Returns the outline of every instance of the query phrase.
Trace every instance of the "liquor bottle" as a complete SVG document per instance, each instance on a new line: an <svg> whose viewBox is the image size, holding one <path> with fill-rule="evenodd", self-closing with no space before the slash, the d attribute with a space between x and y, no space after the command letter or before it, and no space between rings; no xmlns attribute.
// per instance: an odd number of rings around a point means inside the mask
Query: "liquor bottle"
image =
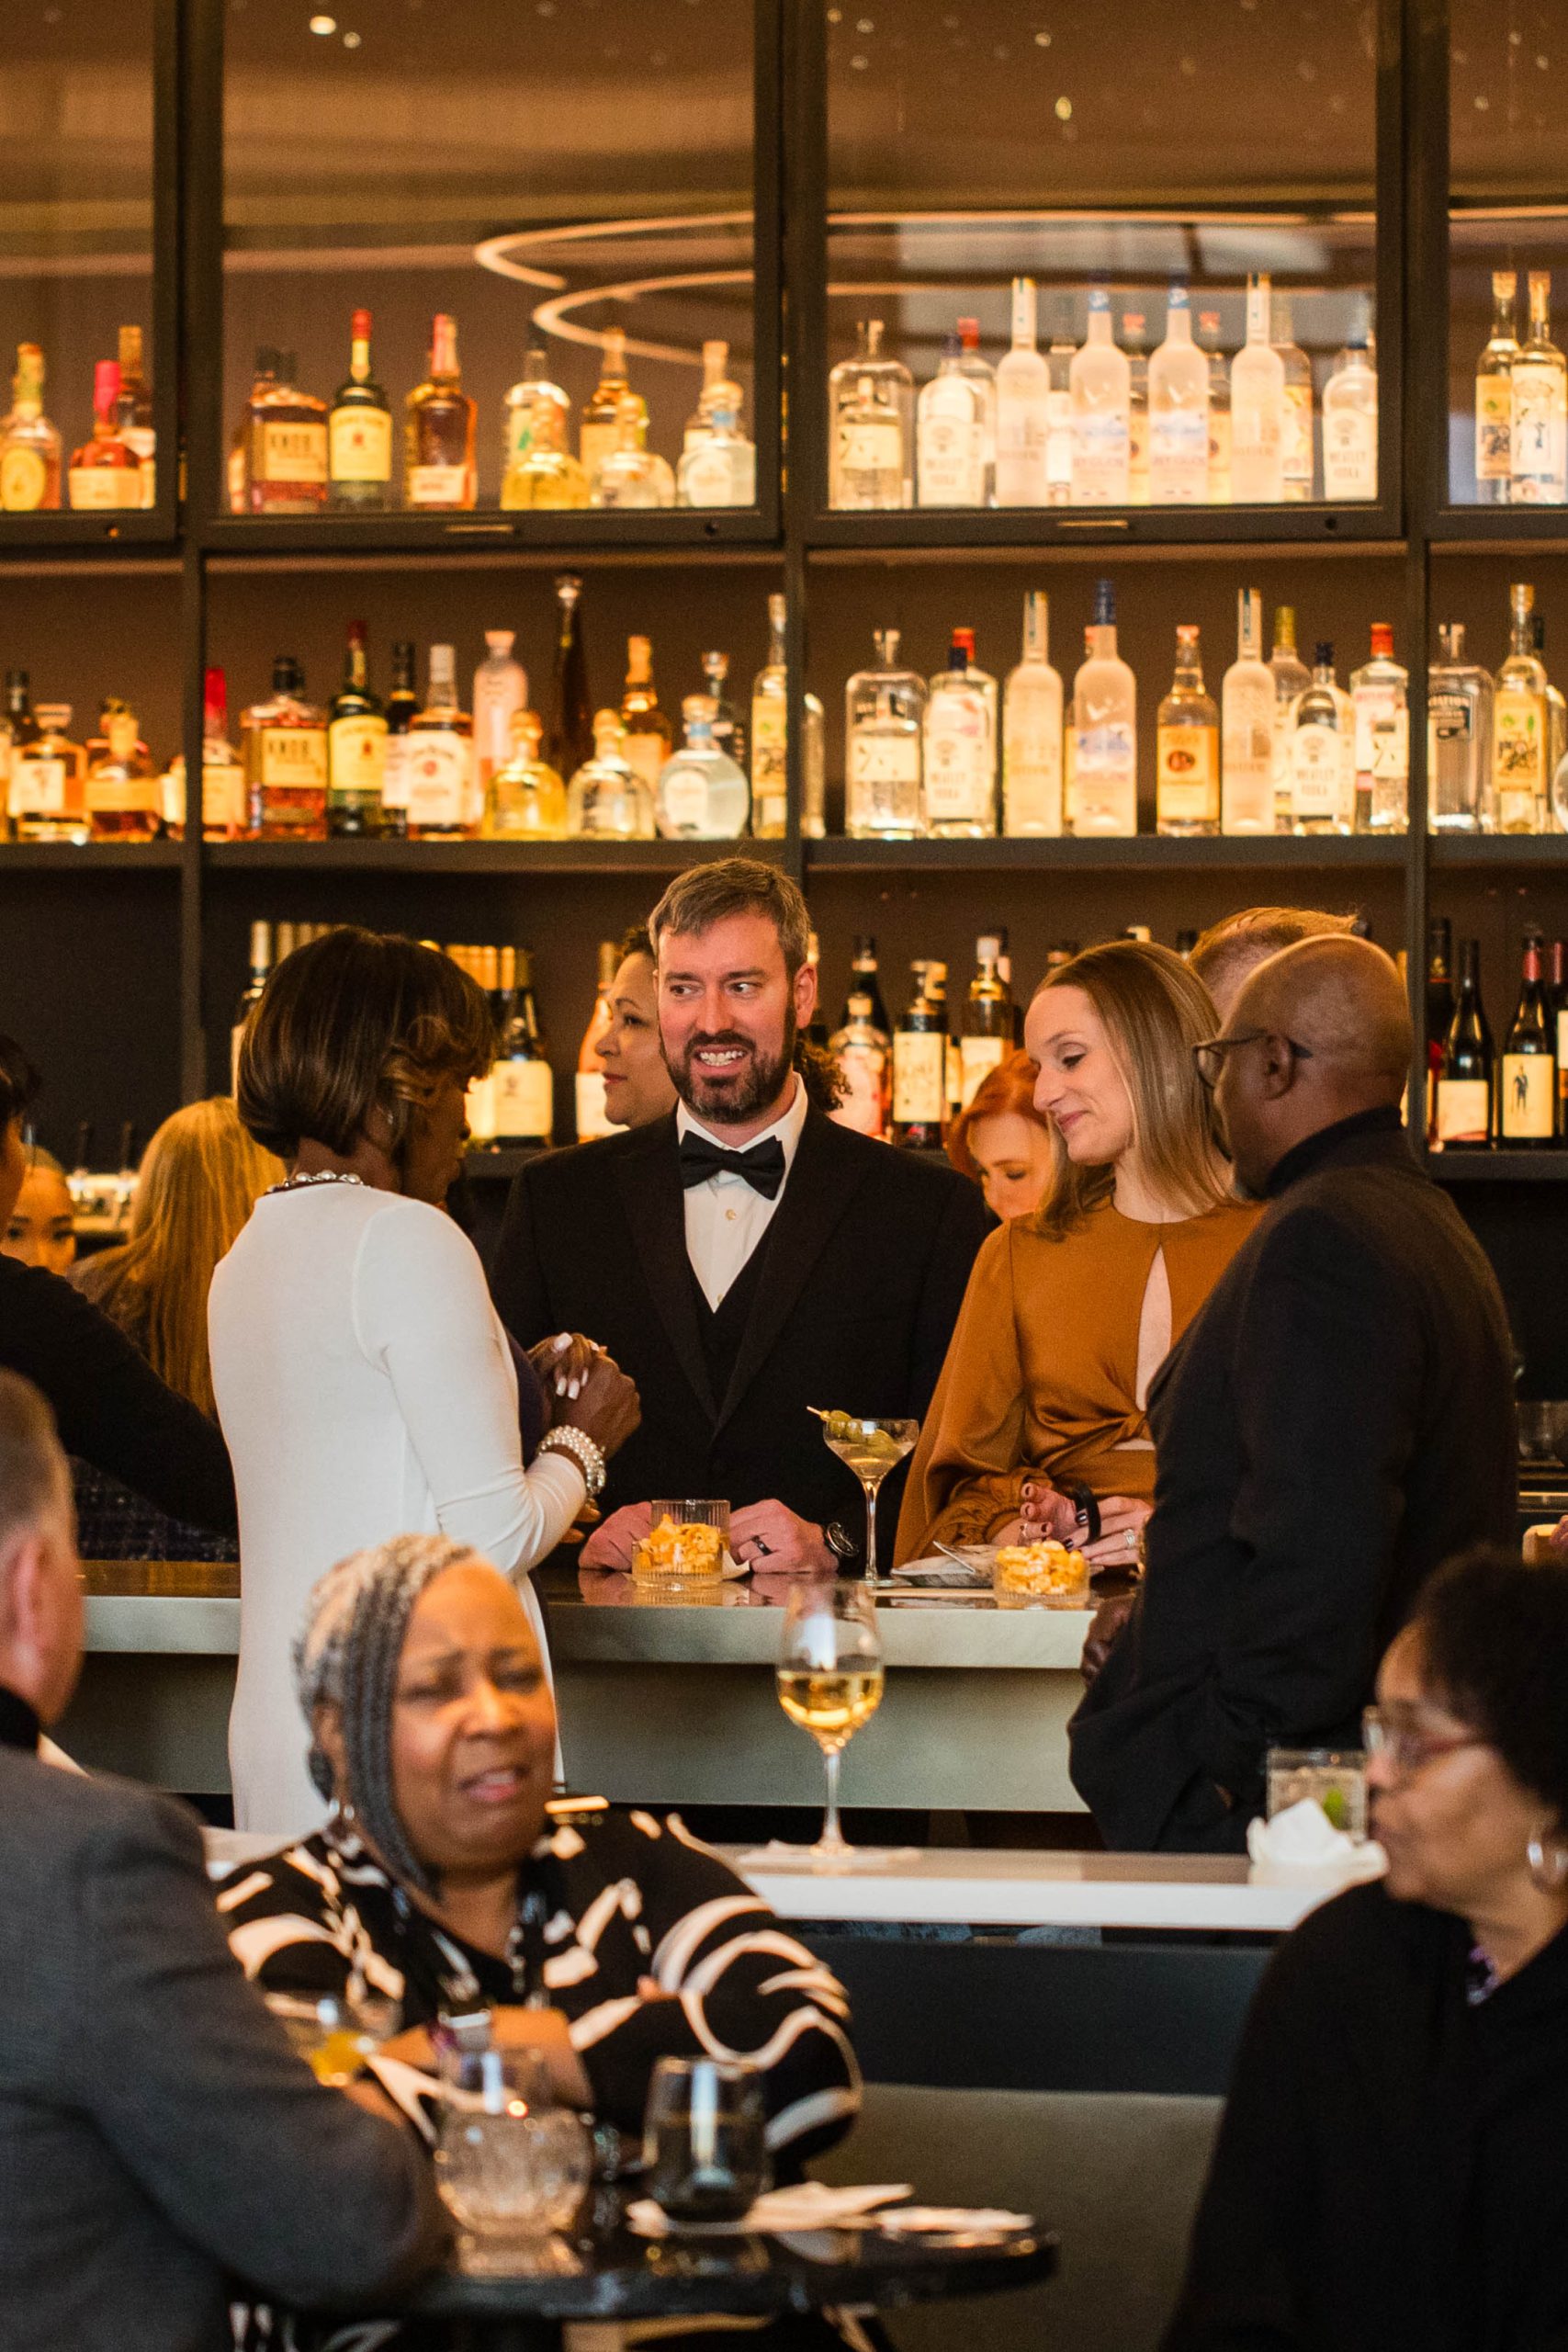
<svg viewBox="0 0 1568 2352"><path fill-rule="evenodd" d="M1114 583L1103 579L1096 584L1093 625L1086 634L1086 659L1075 676L1070 735L1072 775L1067 814L1071 832L1076 836L1130 837L1137 834L1136 688L1133 671L1118 655Z"/></svg>
<svg viewBox="0 0 1568 2352"><path fill-rule="evenodd" d="M416 684L416 653L412 641L398 639L391 648L391 688L386 703L388 731L384 758L381 825L384 836L403 837L407 831L408 794L412 748L410 730L421 706Z"/></svg>
<svg viewBox="0 0 1568 2352"><path fill-rule="evenodd" d="M1002 707L1002 792L1003 832L1012 837L1054 837L1062 834L1064 821L1062 761L1063 733L1063 680L1048 660L1049 602L1043 591L1031 591L1025 594L1021 659L1005 681Z"/></svg>
<svg viewBox="0 0 1568 2352"><path fill-rule="evenodd" d="M753 831L760 838L779 838L784 831L787 807L788 673L786 653L787 604L783 594L772 594L768 601L770 639L767 660L754 679L751 704L750 745L750 789Z"/></svg>
<svg viewBox="0 0 1568 2352"><path fill-rule="evenodd" d="M682 702L686 743L661 767L655 792L655 810L659 834L665 839L737 838L745 833L752 797L743 771L713 742L711 699L695 694Z"/></svg>
<svg viewBox="0 0 1568 2352"><path fill-rule="evenodd" d="M205 671L201 782L201 823L205 839L221 841L242 838L247 828L248 816L243 764L240 755L229 739L226 673L219 666ZM178 820L183 831L186 820L183 789L176 801ZM184 757L175 762L183 788Z"/></svg>
<svg viewBox="0 0 1568 2352"><path fill-rule="evenodd" d="M891 1045L886 1031L876 1026L871 997L857 989L851 992L842 1024L829 1041L829 1049L837 1062L846 1090L830 1114L835 1123L876 1140L887 1139L891 1107Z"/></svg>
<svg viewBox="0 0 1568 2352"><path fill-rule="evenodd" d="M1193 342L1188 288L1178 283L1168 291L1166 337L1149 361L1148 401L1149 497L1156 506L1207 503L1209 494L1210 371L1207 356Z"/></svg>
<svg viewBox="0 0 1568 2352"><path fill-rule="evenodd" d="M873 1026L884 1040L890 1039L892 1027L880 988L879 967L875 936L869 934L856 934L852 944L851 978L843 1018L848 1022L850 998L858 993L868 999Z"/></svg>
<svg viewBox="0 0 1568 2352"><path fill-rule="evenodd" d="M1543 953L1540 934L1530 932L1524 941L1520 993L1512 1023L1505 1040L1500 1070L1498 1110L1499 1140L1507 1148L1551 1148L1557 1141L1557 1080L1553 1022L1543 978Z"/></svg>
<svg viewBox="0 0 1568 2352"><path fill-rule="evenodd" d="M1524 582L1511 585L1511 651L1496 675L1493 717L1492 797L1497 831L1512 834L1532 834L1544 831L1548 785L1549 718L1544 672L1531 647L1534 590Z"/></svg>
<svg viewBox="0 0 1568 2352"><path fill-rule="evenodd" d="M482 793L491 778L511 758L513 744L512 723L516 712L528 707L528 673L513 656L515 631L496 629L485 631L486 657L476 668L473 684L473 726L477 781Z"/></svg>
<svg viewBox="0 0 1568 2352"><path fill-rule="evenodd" d="M1365 333L1355 335L1338 356L1324 390L1322 403L1322 437L1325 500L1333 503L1370 502L1376 498L1378 486L1378 385Z"/></svg>
<svg viewBox="0 0 1568 2352"><path fill-rule="evenodd" d="M581 582L577 575L561 574L554 582L558 608L558 627L544 744L545 756L559 775L573 774L591 754L592 744L592 707L589 690L581 605Z"/></svg>
<svg viewBox="0 0 1568 2352"><path fill-rule="evenodd" d="M1354 718L1349 697L1337 685L1334 649L1330 640L1317 642L1312 680L1292 706L1289 752L1292 802L1292 831L1299 836L1348 834L1352 830L1354 801Z"/></svg>
<svg viewBox="0 0 1568 2352"><path fill-rule="evenodd" d="M515 974L515 950L450 945L444 951L485 993L490 1015L493 1053L499 1053ZM491 1067L469 1080L465 1097L465 1114L470 1149L485 1148L495 1142L493 1059Z"/></svg>
<svg viewBox="0 0 1568 2352"><path fill-rule="evenodd" d="M1425 1026L1427 1069L1425 1130L1428 1145L1436 1143L1437 1088L1446 1041L1457 1001L1453 978L1451 925L1448 918L1438 917L1428 921Z"/></svg>
<svg viewBox="0 0 1568 2352"><path fill-rule="evenodd" d="M491 1077L495 1142L502 1147L550 1144L554 1132L554 1083L535 1005L531 953L525 948L515 950L514 985L511 992L509 1014Z"/></svg>
<svg viewBox="0 0 1568 2352"><path fill-rule="evenodd" d="M549 377L547 353L536 345L527 351L523 375L503 395L502 467L503 483L514 464L521 463L536 444L563 450L571 401L565 390Z"/></svg>
<svg viewBox="0 0 1568 2352"><path fill-rule="evenodd" d="M511 715L509 756L486 782L481 833L486 840L563 840L570 833L567 795L563 778L539 755L544 725L533 709L521 708Z"/></svg>
<svg viewBox="0 0 1568 2352"><path fill-rule="evenodd" d="M1131 450L1130 427L1130 363L1113 341L1109 296L1103 287L1094 287L1089 293L1087 340L1074 358L1070 372L1074 445L1072 503L1076 505L1122 505L1129 503Z"/></svg>
<svg viewBox="0 0 1568 2352"><path fill-rule="evenodd" d="M1013 1048L1014 1019L1010 988L998 970L1003 944L996 934L986 934L976 940L976 973L969 987L963 1016L959 1050L962 1091L960 1108L967 1108L983 1079L1002 1063Z"/></svg>
<svg viewBox="0 0 1568 2352"><path fill-rule="evenodd" d="M1204 688L1197 625L1178 626L1173 684L1158 707L1156 724L1156 830L1161 835L1185 837L1218 834L1220 828L1220 761L1219 710Z"/></svg>
<svg viewBox="0 0 1568 2352"><path fill-rule="evenodd" d="M1247 341L1232 364L1230 374L1232 432L1231 473L1233 500L1242 503L1279 503L1284 495L1285 369L1271 342L1271 283L1268 273L1248 277L1247 301Z"/></svg>
<svg viewBox="0 0 1568 2352"><path fill-rule="evenodd" d="M44 359L40 345L26 341L17 345L17 365L13 379L13 405L0 427L0 510L10 512L55 511L61 506L62 439L43 413Z"/></svg>
<svg viewBox="0 0 1568 2352"><path fill-rule="evenodd" d="M117 698L107 701L100 722L103 748L87 767L85 783L85 808L90 836L94 841L152 841L161 831L162 817L156 775L141 751L138 715Z"/></svg>
<svg viewBox="0 0 1568 2352"><path fill-rule="evenodd" d="M1498 269L1492 274L1493 318L1490 337L1478 357L1475 382L1475 473L1478 503L1505 504L1510 502L1512 469L1512 369L1520 351L1515 327L1517 272Z"/></svg>
<svg viewBox="0 0 1568 2352"><path fill-rule="evenodd" d="M1568 944L1560 939L1551 944L1550 1008L1552 1020L1556 1068L1557 1128L1559 1138L1568 1140Z"/></svg>
<svg viewBox="0 0 1568 2352"><path fill-rule="evenodd" d="M592 839L649 840L656 838L653 793L646 779L631 767L622 752L623 727L619 710L603 709L593 717L594 750L592 757L575 771L568 788L568 831L570 836Z"/></svg>
<svg viewBox="0 0 1568 2352"><path fill-rule="evenodd" d="M1134 504L1150 503L1149 444L1149 358L1145 347L1145 316L1142 311L1127 311L1122 314L1122 345L1129 370L1129 501Z"/></svg>
<svg viewBox="0 0 1568 2352"><path fill-rule="evenodd" d="M344 680L329 708L327 732L328 762L327 832L333 837L367 838L379 834L388 736L388 718L368 683L366 622L355 621L348 624Z"/></svg>
<svg viewBox="0 0 1568 2352"><path fill-rule="evenodd" d="M1270 835L1277 830L1274 737L1277 698L1275 673L1261 656L1262 597L1255 589L1238 593L1236 659L1224 675L1221 700L1222 775L1221 786L1221 831L1233 836Z"/></svg>
<svg viewBox="0 0 1568 2352"><path fill-rule="evenodd" d="M141 462L135 451L120 437L117 422L120 384L118 361L99 361L95 368L93 435L72 453L68 475L68 502L73 510L113 510L140 509L143 503Z"/></svg>
<svg viewBox="0 0 1568 2352"><path fill-rule="evenodd" d="M1550 272L1532 269L1529 274L1529 333L1511 366L1511 502L1515 503L1561 503L1568 499L1568 362L1550 336Z"/></svg>
<svg viewBox="0 0 1568 2352"><path fill-rule="evenodd" d="M647 510L672 506L678 503L675 477L666 460L647 447L648 423L628 409L624 410L618 424L616 444L599 464L591 487L590 503L594 508ZM727 497L705 501L682 500L679 503L728 503Z"/></svg>
<svg viewBox="0 0 1568 2352"><path fill-rule="evenodd" d="M1232 425L1230 369L1220 343L1220 320L1218 312L1205 311L1199 317L1199 342L1209 368L1209 446L1208 496L1211 503L1229 503L1232 497Z"/></svg>
<svg viewBox="0 0 1568 2352"><path fill-rule="evenodd" d="M0 839L10 840L17 829L14 821L19 813L14 796L16 789L16 761L21 751L37 739L39 729L30 705L28 673L22 670L10 670L6 676L6 711L0 722L0 778L4 786L4 802L0 808Z"/></svg>
<svg viewBox="0 0 1568 2352"><path fill-rule="evenodd" d="M850 381L834 420L837 506L851 511L881 511L903 507L907 468L903 424L891 382L866 368ZM882 322L873 321L868 325L868 348L879 349Z"/></svg>
<svg viewBox="0 0 1568 2352"><path fill-rule="evenodd" d="M1294 816L1293 786L1291 765L1292 713L1296 700L1311 683L1311 673L1298 655L1296 614L1293 607L1277 605L1269 667L1275 681L1275 734L1276 831L1287 834L1293 831Z"/></svg>
<svg viewBox="0 0 1568 2352"><path fill-rule="evenodd" d="M820 979L820 946L818 934L813 931L808 933L807 963L812 977L812 1013L802 1033L807 1042L814 1047L825 1052L828 1048L829 1033L826 1022Z"/></svg>
<svg viewBox="0 0 1568 2352"><path fill-rule="evenodd" d="M576 1138L581 1143L601 1138L617 1131L607 1116L604 1079L597 1047L613 1022L611 996L620 958L615 942L601 942L598 950L598 970L594 1004L580 1045L575 1079L575 1111Z"/></svg>
<svg viewBox="0 0 1568 2352"><path fill-rule="evenodd" d="M1287 501L1308 501L1312 496L1314 474L1314 401L1311 360L1294 341L1292 303L1289 295L1275 292L1272 302L1272 342L1283 367L1285 401L1282 461L1283 493Z"/></svg>
<svg viewBox="0 0 1568 2352"><path fill-rule="evenodd" d="M11 789L18 839L84 843L89 837L85 800L85 749L70 737L73 711L70 704L38 704L33 738L13 749Z"/></svg>
<svg viewBox="0 0 1568 2352"><path fill-rule="evenodd" d="M921 388L917 403L917 503L923 507L980 507L985 502L985 447L983 401L977 388L963 368L963 346L956 332L944 336L938 373Z"/></svg>
<svg viewBox="0 0 1568 2352"><path fill-rule="evenodd" d="M1071 304L1066 296L1056 297L1053 334L1045 356L1048 379L1047 406L1046 501L1054 506L1072 503L1074 454L1071 369L1077 347L1073 336Z"/></svg>
<svg viewBox="0 0 1568 2352"><path fill-rule="evenodd" d="M974 385L980 406L981 430L981 504L987 507L994 505L997 444L997 388L995 368L982 356L978 320L963 316L956 323L961 345L960 373Z"/></svg>
<svg viewBox="0 0 1568 2352"><path fill-rule="evenodd" d="M583 409L580 425L579 454L592 492L600 465L619 445L622 415L647 418L646 401L630 389L626 364L626 335L623 328L612 325L604 331L601 372L598 383Z"/></svg>
<svg viewBox="0 0 1568 2352"><path fill-rule="evenodd" d="M296 387L297 355L263 346L256 356L256 375L246 416L243 510L258 514L310 514L323 510L329 492L327 413L325 402Z"/></svg>
<svg viewBox="0 0 1568 2352"><path fill-rule="evenodd" d="M156 441L152 392L144 374L142 329L137 325L122 325L118 330L119 389L115 419L119 437L136 454L141 472L141 504L144 509L154 506L156 495Z"/></svg>
<svg viewBox="0 0 1568 2352"><path fill-rule="evenodd" d="M1355 831L1388 835L1406 831L1408 820L1408 673L1393 658L1393 631L1388 623L1371 625L1370 659L1350 676L1350 689L1354 718Z"/></svg>
<svg viewBox="0 0 1568 2352"><path fill-rule="evenodd" d="M836 510L843 505L840 469L841 446L840 421L843 411L854 394L854 382L864 368L869 348L868 322L856 321L854 351L835 364L828 377L828 495L829 507Z"/></svg>
<svg viewBox="0 0 1568 2352"><path fill-rule="evenodd" d="M403 501L406 507L424 511L456 511L474 508L477 495L476 432L477 402L461 389L455 319L444 312L434 317L427 379L408 395L405 407Z"/></svg>
<svg viewBox="0 0 1568 2352"><path fill-rule="evenodd" d="M922 745L926 831L936 839L982 838L996 832L996 682L973 667L974 632L954 628L948 666L931 679L922 728Z"/></svg>
<svg viewBox="0 0 1568 2352"><path fill-rule="evenodd" d="M251 388L230 438L226 468L228 509L241 514L250 512L251 435L253 416L258 399L277 382L280 364L278 353L273 346L259 346L254 355Z"/></svg>
<svg viewBox="0 0 1568 2352"><path fill-rule="evenodd" d="M462 709L457 694L455 648L449 643L434 643L429 649L425 704L409 723L406 820L408 838L418 840L455 840L468 838L477 831L479 808L475 781L471 716Z"/></svg>
<svg viewBox="0 0 1568 2352"><path fill-rule="evenodd" d="M237 1090L240 1048L249 1017L265 992L273 962L273 926L265 921L254 921L250 926L249 977L238 1001L231 1030L231 1093Z"/></svg>
<svg viewBox="0 0 1568 2352"><path fill-rule="evenodd" d="M714 650L702 654L702 667L705 682L702 690L714 703L713 734L716 743L744 770L748 763L746 728L728 694L729 658L724 651Z"/></svg>
<svg viewBox="0 0 1568 2352"><path fill-rule="evenodd" d="M525 440L521 438L506 461L499 503L506 511L527 509L570 511L584 509L591 503L588 474L568 446L569 407L562 393L560 405L541 399L529 413ZM520 436L524 429L519 424L513 428Z"/></svg>
<svg viewBox="0 0 1568 2352"><path fill-rule="evenodd" d="M1016 277L1011 288L1011 345L997 368L997 445L995 497L998 507L1032 507L1047 503L1047 453L1050 419L1050 376L1046 362L1036 347L1036 288L1032 277Z"/></svg>
<svg viewBox="0 0 1568 2352"><path fill-rule="evenodd" d="M279 655L274 660L271 697L246 708L242 715L242 739L252 835L267 840L317 840L325 838L328 764L325 713L306 699L304 669L294 657Z"/></svg>
<svg viewBox="0 0 1568 2352"><path fill-rule="evenodd" d="M384 510L390 502L394 420L384 390L371 374L370 355L372 315L367 309L356 309L352 315L350 370L335 395L328 415L329 502L337 510L363 512Z"/></svg>
<svg viewBox="0 0 1568 2352"><path fill-rule="evenodd" d="M1429 665L1427 700L1427 762L1429 824L1434 831L1472 832L1492 828L1491 798L1494 684L1487 672L1465 660L1465 628L1462 623L1443 623L1438 629L1441 660Z"/></svg>
<svg viewBox="0 0 1568 2352"><path fill-rule="evenodd" d="M728 376L728 344L721 339L705 340L702 348L704 380L695 409L683 427L682 456L712 434L715 410L728 409L738 425L744 412L744 396L741 386Z"/></svg>
<svg viewBox="0 0 1568 2352"><path fill-rule="evenodd" d="M755 503L756 448L740 428L738 410L725 401L712 407L706 433L683 452L676 473L672 503L690 509L728 509L748 507Z"/></svg>
<svg viewBox="0 0 1568 2352"><path fill-rule="evenodd" d="M948 1041L948 1016L945 997L947 968L943 963L928 960L911 965L915 989L892 1039L892 1112L894 1142L906 1148L931 1150L940 1149L946 1120L946 1055Z"/></svg>
<svg viewBox="0 0 1568 2352"><path fill-rule="evenodd" d="M673 749L673 729L669 718L660 707L651 670L651 642L646 636L635 635L627 639L627 665L621 707L623 756L653 788Z"/></svg>
<svg viewBox="0 0 1568 2352"><path fill-rule="evenodd" d="M923 826L921 734L927 695L924 680L898 662L900 632L893 628L874 631L876 665L851 675L845 688L845 832L853 839L908 840L919 837Z"/></svg>
<svg viewBox="0 0 1568 2352"><path fill-rule="evenodd" d="M1459 994L1443 1047L1436 1085L1435 1148L1490 1148L1494 1127L1494 1064L1492 1042L1482 1001L1480 987L1480 942L1467 939L1461 945Z"/></svg>
<svg viewBox="0 0 1568 2352"><path fill-rule="evenodd" d="M1531 616L1531 646L1546 680L1545 689L1548 710L1548 752L1549 800L1554 788L1557 770L1568 750L1568 703L1547 672L1545 662L1545 622L1539 611Z"/></svg>

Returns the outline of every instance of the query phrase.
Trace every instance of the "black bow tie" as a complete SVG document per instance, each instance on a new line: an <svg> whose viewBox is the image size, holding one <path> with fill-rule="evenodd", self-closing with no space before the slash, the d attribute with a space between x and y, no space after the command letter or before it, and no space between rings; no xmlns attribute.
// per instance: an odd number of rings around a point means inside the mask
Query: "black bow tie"
<svg viewBox="0 0 1568 2352"><path fill-rule="evenodd" d="M690 1130L682 1136L678 1149L682 1190L689 1190L725 1171L741 1176L758 1193L770 1200L777 1199L785 1174L785 1157L782 1144L777 1138L763 1141L747 1150L728 1149Z"/></svg>

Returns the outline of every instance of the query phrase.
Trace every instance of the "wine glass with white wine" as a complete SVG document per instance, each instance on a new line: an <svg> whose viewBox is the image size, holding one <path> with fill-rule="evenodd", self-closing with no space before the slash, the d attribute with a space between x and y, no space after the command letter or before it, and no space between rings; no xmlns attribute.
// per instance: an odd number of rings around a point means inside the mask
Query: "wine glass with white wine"
<svg viewBox="0 0 1568 2352"><path fill-rule="evenodd" d="M867 1532L864 1574L868 1586L876 1579L876 1505L882 1480L915 1448L920 1427L915 1419L863 1419L840 1411L808 1408L822 1421L826 1443L859 1479L865 1495Z"/></svg>
<svg viewBox="0 0 1568 2352"><path fill-rule="evenodd" d="M884 1691L884 1664L873 1595L863 1585L812 1581L795 1586L785 1613L776 1679L780 1702L789 1718L810 1732L823 1752L827 1781L827 1804L821 1837L808 1853L814 1870L846 1869L852 1850L840 1833L838 1799L840 1758L850 1738L875 1713Z"/></svg>

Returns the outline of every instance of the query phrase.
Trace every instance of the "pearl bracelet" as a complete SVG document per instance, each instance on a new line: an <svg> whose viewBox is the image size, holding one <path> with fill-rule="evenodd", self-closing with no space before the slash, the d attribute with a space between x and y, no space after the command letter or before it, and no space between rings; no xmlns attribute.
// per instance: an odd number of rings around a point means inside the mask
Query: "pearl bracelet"
<svg viewBox="0 0 1568 2352"><path fill-rule="evenodd" d="M551 1429L541 1441L538 1450L541 1454L549 1450L560 1451L570 1454L581 1467L589 1500L596 1499L605 1484L606 1464L603 1449L581 1429L570 1424L558 1424Z"/></svg>

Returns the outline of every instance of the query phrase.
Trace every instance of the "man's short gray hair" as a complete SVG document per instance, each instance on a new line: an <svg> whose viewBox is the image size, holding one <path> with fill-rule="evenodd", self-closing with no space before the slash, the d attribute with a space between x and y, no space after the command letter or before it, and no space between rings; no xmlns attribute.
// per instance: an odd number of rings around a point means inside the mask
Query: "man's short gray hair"
<svg viewBox="0 0 1568 2352"><path fill-rule="evenodd" d="M12 1372L0 1369L0 1550L8 1546L13 1539L63 1508L70 1492L67 1460L58 1436L54 1415L47 1400L30 1382Z"/></svg>
<svg viewBox="0 0 1568 2352"><path fill-rule="evenodd" d="M810 915L800 889L786 875L760 860L734 857L689 867L671 881L649 918L649 930L656 958L662 935L701 936L720 922L738 914L759 914L772 922L777 933L788 977L792 982L808 958L811 934Z"/></svg>

